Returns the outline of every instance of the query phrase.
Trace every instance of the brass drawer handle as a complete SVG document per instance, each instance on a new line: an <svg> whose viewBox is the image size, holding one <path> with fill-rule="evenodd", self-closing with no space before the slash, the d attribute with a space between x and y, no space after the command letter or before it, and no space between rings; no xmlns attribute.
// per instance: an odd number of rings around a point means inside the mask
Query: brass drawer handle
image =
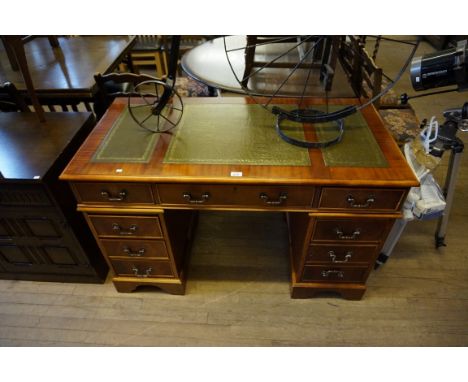
<svg viewBox="0 0 468 382"><path fill-rule="evenodd" d="M184 192L182 195L182 197L190 203L193 204L201 204L205 203L210 197L210 193L206 192L202 194L200 199L193 198L191 194L192 193Z"/></svg>
<svg viewBox="0 0 468 382"><path fill-rule="evenodd" d="M337 235L338 239L343 240L356 240L359 236L361 234L360 229L355 229L355 231L350 235L345 235L338 227L337 229L336 227L335 232Z"/></svg>
<svg viewBox="0 0 468 382"><path fill-rule="evenodd" d="M351 208L369 208L375 201L375 197L372 195L369 196L365 202L366 203L360 204L356 203L356 202L353 196L352 195L348 195L347 197L347 201Z"/></svg>
<svg viewBox="0 0 468 382"><path fill-rule="evenodd" d="M279 194L279 198L276 200L270 200L270 197L265 193L260 193L259 197L265 204L270 205L280 205L284 203L287 199L287 193L285 192L283 192Z"/></svg>
<svg viewBox="0 0 468 382"><path fill-rule="evenodd" d="M140 257L144 256L145 252L146 252L145 248L142 248L140 249L136 252L132 251L129 247L125 247L124 246L123 251L127 256L134 257Z"/></svg>
<svg viewBox="0 0 468 382"><path fill-rule="evenodd" d="M152 271L152 267L148 267L145 272L146 273L141 274L138 268L134 266L133 265L132 271L133 271L135 276L139 278L146 278L150 276Z"/></svg>
<svg viewBox="0 0 468 382"><path fill-rule="evenodd" d="M347 263L351 258L353 253L350 251L348 251L344 257L344 260L336 260L336 255L334 251L329 251L328 253L331 259L331 262L336 263Z"/></svg>
<svg viewBox="0 0 468 382"><path fill-rule="evenodd" d="M113 231L115 231L119 233L121 235L132 235L136 232L137 228L138 228L136 224L132 224L129 228L128 230L123 229L119 224L115 223L113 223L112 226Z"/></svg>
<svg viewBox="0 0 468 382"><path fill-rule="evenodd" d="M331 276L331 275L335 275L339 278L343 278L344 277L344 273L343 271L333 270L328 270L326 271L322 271L321 275L323 276L321 277L327 278Z"/></svg>
<svg viewBox="0 0 468 382"><path fill-rule="evenodd" d="M101 197L105 198L107 201L114 202L120 202L125 200L127 196L127 192L126 190L122 190L119 192L117 197L113 197L108 191L104 190L102 190L101 193Z"/></svg>

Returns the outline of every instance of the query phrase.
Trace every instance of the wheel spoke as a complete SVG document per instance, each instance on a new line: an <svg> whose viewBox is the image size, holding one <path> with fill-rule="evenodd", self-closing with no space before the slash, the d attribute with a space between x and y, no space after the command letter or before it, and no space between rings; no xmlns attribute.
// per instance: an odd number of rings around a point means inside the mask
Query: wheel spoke
<svg viewBox="0 0 468 382"><path fill-rule="evenodd" d="M172 124L173 126L177 125L168 118L161 114L158 115L163 118L168 122Z"/></svg>
<svg viewBox="0 0 468 382"><path fill-rule="evenodd" d="M297 35L295 36L289 36L276 39L272 40L267 40L269 41L253 44L248 45L238 48L228 49L225 51L229 53L231 52L243 50L250 48L266 45L270 45L269 44L282 42L296 38L298 38L302 36L303 35ZM313 37L313 35L311 36L307 36L307 38L312 37Z"/></svg>
<svg viewBox="0 0 468 382"><path fill-rule="evenodd" d="M276 62L276 61L290 53L293 50L297 48L304 43L307 42L307 39L312 37L313 36L309 36L308 38L300 42L288 50L267 63L251 73L247 76L242 79L241 83L249 79L255 75L262 70L269 67L272 64ZM309 53L311 49L313 50L316 45L324 38L320 37L315 43L314 41L312 48L309 49ZM300 61L301 64L304 61L305 57L303 57ZM296 65L294 69L295 70L299 65Z"/></svg>
<svg viewBox="0 0 468 382"><path fill-rule="evenodd" d="M150 113L145 119L140 122L141 124L145 124L143 123L146 122L153 114Z"/></svg>
<svg viewBox="0 0 468 382"><path fill-rule="evenodd" d="M302 59L296 64L288 75L285 79L279 86L266 104L267 107L289 79L295 71L302 63L305 59L313 50L318 41L313 44L313 45L306 53ZM323 39L323 37L320 38Z"/></svg>
<svg viewBox="0 0 468 382"><path fill-rule="evenodd" d="M136 105L132 105L132 108L146 108L151 104L138 104Z"/></svg>

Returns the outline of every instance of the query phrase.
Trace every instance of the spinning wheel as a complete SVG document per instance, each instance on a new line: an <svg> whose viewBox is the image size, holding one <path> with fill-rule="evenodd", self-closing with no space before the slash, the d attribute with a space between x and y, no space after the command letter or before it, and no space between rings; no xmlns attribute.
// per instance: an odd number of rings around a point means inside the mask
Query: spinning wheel
<svg viewBox="0 0 468 382"><path fill-rule="evenodd" d="M161 133L169 131L179 123L183 113L183 103L181 98L172 85L167 82L155 79L141 82L135 86L134 91L138 98L128 96L128 109L131 116L137 124L149 131L156 133Z"/></svg>
<svg viewBox="0 0 468 382"><path fill-rule="evenodd" d="M379 81L379 90L370 96L362 97L361 87L367 69L366 65L375 65L372 58L364 59L366 36L328 36L300 35L294 36L224 36L224 49L228 63L240 87L247 94L263 107L276 115L276 130L283 139L292 144L308 148L316 148L325 147L340 141L345 127L345 118L375 102L390 90L401 77L408 66L418 46L419 41L403 41L377 36L376 47L383 40L409 47L405 58L401 63L401 68L393 78L384 73L383 76L390 82L381 89ZM300 123L323 123L332 122L336 128L336 137L330 140L313 142L297 140L286 135L280 126L284 120ZM360 103L331 111L328 105L328 100L334 89L333 85L339 70L344 71ZM320 96L326 100L326 111L307 108L304 101L308 97L316 97ZM290 110L274 104L275 97L290 97L295 99L296 109ZM378 50L374 49L373 58Z"/></svg>
<svg viewBox="0 0 468 382"><path fill-rule="evenodd" d="M183 112L183 103L181 98L175 88L180 42L180 36L173 36L171 42L170 55L169 59L168 74L164 79L150 79L139 83L134 86L134 91L128 97L128 107L130 115L138 125L147 130L156 133L162 133L167 132L175 127L180 122Z"/></svg>

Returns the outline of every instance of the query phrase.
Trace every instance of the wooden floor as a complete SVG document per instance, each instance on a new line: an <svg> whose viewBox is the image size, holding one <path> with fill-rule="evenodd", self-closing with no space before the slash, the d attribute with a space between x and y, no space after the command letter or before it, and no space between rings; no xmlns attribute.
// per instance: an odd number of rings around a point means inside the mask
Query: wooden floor
<svg viewBox="0 0 468 382"><path fill-rule="evenodd" d="M447 246L436 250L434 244L435 221L415 222L409 224L388 262L370 276L366 293L362 301L348 301L332 296L303 300L293 300L289 298L288 249L285 217L279 213L263 213L212 212L201 214L191 258L190 271L186 296L173 296L154 289L148 289L129 294L118 294L109 280L103 285L48 283L0 280L0 346L468 346L468 205L466 201L468 185L468 155L463 155L453 208L446 238ZM445 100L424 97L414 104L420 118L440 113L444 108L460 106L466 99L463 93L443 96ZM437 178L443 179L447 166L447 156L436 171ZM468 144L468 133L459 133L460 137Z"/></svg>

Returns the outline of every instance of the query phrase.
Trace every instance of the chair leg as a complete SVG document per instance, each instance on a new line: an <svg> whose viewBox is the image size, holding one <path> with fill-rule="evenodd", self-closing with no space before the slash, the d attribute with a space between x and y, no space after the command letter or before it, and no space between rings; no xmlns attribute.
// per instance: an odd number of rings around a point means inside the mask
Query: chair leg
<svg viewBox="0 0 468 382"><path fill-rule="evenodd" d="M48 36L48 40L51 47L55 48L60 47L59 41L57 37L58 36Z"/></svg>
<svg viewBox="0 0 468 382"><path fill-rule="evenodd" d="M13 71L18 71L19 69L18 63L15 54L14 50L11 45L10 42L3 38L2 37L2 41L11 67Z"/></svg>
<svg viewBox="0 0 468 382"><path fill-rule="evenodd" d="M34 88L27 63L26 57L23 44L19 38L11 38L9 43L13 50L24 80L35 111L38 117L41 122L45 122L45 116L43 108L39 102L36 94Z"/></svg>

